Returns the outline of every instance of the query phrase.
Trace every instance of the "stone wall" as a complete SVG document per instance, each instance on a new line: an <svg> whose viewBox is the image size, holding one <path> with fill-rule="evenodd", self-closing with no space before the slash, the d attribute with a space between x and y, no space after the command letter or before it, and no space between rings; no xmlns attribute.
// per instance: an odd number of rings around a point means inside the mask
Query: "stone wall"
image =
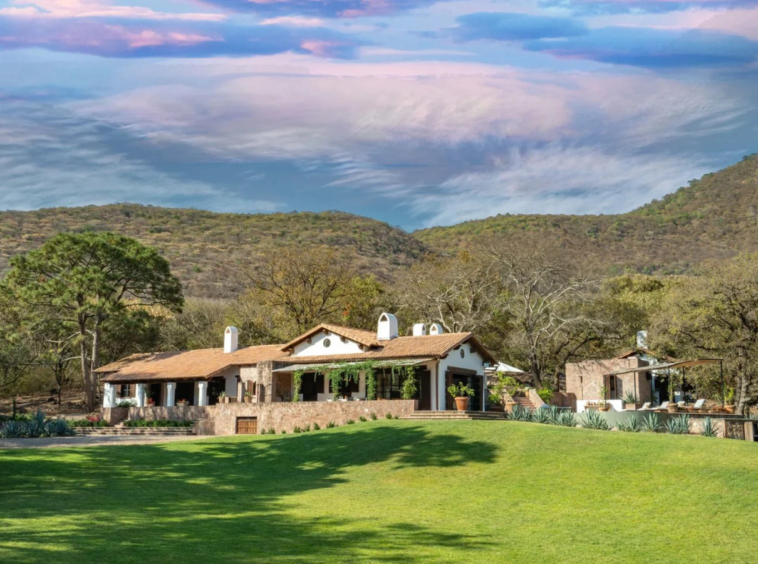
<svg viewBox="0 0 758 564"><path fill-rule="evenodd" d="M150 420L162 419L175 420L194 420L198 422L194 429L198 434L213 435L231 435L236 433L236 417L257 417L259 432L272 428L279 434L283 429L291 433L295 426L303 427L317 423L323 428L332 420L338 425L344 425L350 419L357 421L362 416L369 418L372 412L380 418L385 418L388 413L402 417L414 411L416 402L412 400L378 400L380 401L332 402L305 402L241 403L219 404L213 406L163 407L122 408L129 420L141 419Z"/></svg>
<svg viewBox="0 0 758 564"><path fill-rule="evenodd" d="M130 408L122 407L116 407L112 408L101 408L101 419L108 422L109 425L114 426L129 418L129 414Z"/></svg>
<svg viewBox="0 0 758 564"><path fill-rule="evenodd" d="M601 400L601 388L605 385L610 388L609 383L604 375L619 370L647 365L644 361L632 357L621 359L593 360L576 363L567 363L565 372L566 376L566 394L574 397L574 409L576 400ZM623 399L623 395L627 392L635 392L640 403L651 401L651 384L644 372L623 374L616 377L617 393L617 399ZM608 396L606 399L615 399Z"/></svg>

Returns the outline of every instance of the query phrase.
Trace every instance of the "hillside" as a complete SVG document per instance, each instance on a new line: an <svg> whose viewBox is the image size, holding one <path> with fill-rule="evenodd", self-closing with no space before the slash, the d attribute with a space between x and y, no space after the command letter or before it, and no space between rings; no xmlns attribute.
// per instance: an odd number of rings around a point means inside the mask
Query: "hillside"
<svg viewBox="0 0 758 564"><path fill-rule="evenodd" d="M57 233L88 229L117 231L161 249L184 284L188 296L225 297L236 296L243 284L243 273L265 253L284 246L298 245L305 249L314 245L332 245L355 250L359 268L387 281L401 267L408 266L430 251L452 252L473 242L480 236L506 237L512 233L528 233L537 238L549 238L605 262L609 274L627 270L663 274L682 273L706 259L730 257L740 251L758 251L758 156L752 156L733 166L709 175L665 197L625 214L596 216L548 215L502 215L452 226L421 230L411 234L375 220L342 212L253 214L232 214L186 209L172 209L130 204L46 209L28 212L0 212L0 275L7 269L9 256L33 249Z"/></svg>
<svg viewBox="0 0 758 564"><path fill-rule="evenodd" d="M469 244L479 236L504 236L516 232L528 232L539 238L553 238L565 245L602 259L609 265L611 271L629 270L665 274L685 272L694 265L707 259L729 257L741 251L758 251L758 156L754 155L737 164L716 173L709 174L672 194L625 214L596 216L546 215L503 215L447 227L439 227L419 231L413 234L430 247L438 249L450 249Z"/></svg>
<svg viewBox="0 0 758 564"><path fill-rule="evenodd" d="M9 257L38 247L47 239L60 232L74 232L88 229L113 231L137 238L144 243L160 249L184 284L187 295L214 297L228 297L236 295L241 287L243 274L261 255L277 247L299 245L304 249L316 245L330 245L354 250L358 257L358 266L384 280L398 267L412 263L425 253L423 244L408 233L375 220L340 212L309 213L241 214L218 213L189 209L171 209L131 204L99 206L56 208L27 212L0 212L0 274L7 270Z"/></svg>

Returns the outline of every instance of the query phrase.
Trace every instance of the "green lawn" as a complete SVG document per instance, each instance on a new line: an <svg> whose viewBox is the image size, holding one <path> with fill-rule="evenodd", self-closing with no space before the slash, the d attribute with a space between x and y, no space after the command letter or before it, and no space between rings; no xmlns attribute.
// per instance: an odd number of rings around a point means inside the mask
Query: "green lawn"
<svg viewBox="0 0 758 564"><path fill-rule="evenodd" d="M643 435L562 428L514 422L449 422L371 421L302 435L219 438L163 445L0 451L0 562L110 563L271 562L515 562L755 562L758 557L758 444L691 436Z"/></svg>

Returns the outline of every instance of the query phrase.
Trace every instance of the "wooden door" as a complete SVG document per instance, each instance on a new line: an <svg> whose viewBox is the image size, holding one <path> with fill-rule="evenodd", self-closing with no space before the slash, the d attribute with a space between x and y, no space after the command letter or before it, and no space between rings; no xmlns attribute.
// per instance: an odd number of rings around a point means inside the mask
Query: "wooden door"
<svg viewBox="0 0 758 564"><path fill-rule="evenodd" d="M236 420L236 434L258 434L257 427L257 417L238 417Z"/></svg>
<svg viewBox="0 0 758 564"><path fill-rule="evenodd" d="M418 370L418 376L419 380L418 384L419 392L419 401L418 406L419 410L431 410L432 401L431 386L431 373L427 370Z"/></svg>

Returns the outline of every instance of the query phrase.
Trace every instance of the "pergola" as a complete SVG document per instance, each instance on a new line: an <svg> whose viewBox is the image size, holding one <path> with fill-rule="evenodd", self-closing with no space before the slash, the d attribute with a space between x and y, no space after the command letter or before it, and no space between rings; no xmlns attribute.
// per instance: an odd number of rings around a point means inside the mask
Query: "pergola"
<svg viewBox="0 0 758 564"><path fill-rule="evenodd" d="M638 373L662 371L666 370L668 378L670 378L671 369L681 369L683 381L685 377L686 368L707 365L719 364L720 370L722 405L723 407L725 403L725 388L723 368L723 359L719 358L712 359L697 359L678 361L666 363L617 370L605 375L608 376L617 376L630 373ZM634 382L635 388L635 396L637 393L637 385L636 378Z"/></svg>

